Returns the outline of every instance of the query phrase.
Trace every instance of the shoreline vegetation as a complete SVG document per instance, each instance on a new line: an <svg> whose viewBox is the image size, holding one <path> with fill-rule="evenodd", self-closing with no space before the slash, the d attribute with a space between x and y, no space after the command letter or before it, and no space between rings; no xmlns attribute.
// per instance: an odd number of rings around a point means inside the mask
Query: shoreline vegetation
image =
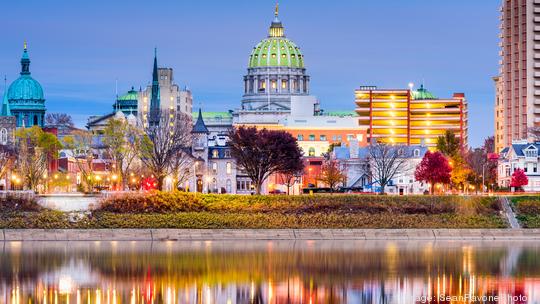
<svg viewBox="0 0 540 304"><path fill-rule="evenodd" d="M31 199L7 197L0 200L0 229L100 229L131 228L224 229L323 229L384 228L393 229L416 228L446 228L450 229L479 228L504 228L508 226L500 211L501 207L499 200L495 197L431 196L383 196L355 195L253 196L198 194L179 192L156 192L146 193L134 193L114 195L101 200L100 204L94 210L78 213L66 213L43 208Z"/></svg>
<svg viewBox="0 0 540 304"><path fill-rule="evenodd" d="M514 197L510 198L511 206L516 214L516 217L520 223L523 228L540 228L540 196L522 196L518 197Z"/></svg>

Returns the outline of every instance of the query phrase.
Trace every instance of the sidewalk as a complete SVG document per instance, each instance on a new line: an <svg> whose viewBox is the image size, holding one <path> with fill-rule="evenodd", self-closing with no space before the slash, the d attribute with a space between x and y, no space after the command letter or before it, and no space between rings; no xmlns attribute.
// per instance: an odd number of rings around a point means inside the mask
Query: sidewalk
<svg viewBox="0 0 540 304"><path fill-rule="evenodd" d="M540 229L268 229L255 230L249 229L144 229L89 229L85 230L75 229L55 229L51 230L31 229L18 229L14 230L7 229L0 231L0 241L145 241L182 241L207 240L211 241L228 240L369 240L455 240L459 241L466 240L501 240L540 241Z"/></svg>

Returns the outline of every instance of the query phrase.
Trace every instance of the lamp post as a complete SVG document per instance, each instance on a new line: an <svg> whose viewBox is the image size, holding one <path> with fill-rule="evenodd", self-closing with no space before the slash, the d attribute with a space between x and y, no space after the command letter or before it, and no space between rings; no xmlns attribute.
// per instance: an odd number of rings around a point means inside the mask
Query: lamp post
<svg viewBox="0 0 540 304"><path fill-rule="evenodd" d="M486 193L485 192L485 167L487 164L488 163L484 163L482 166L482 194Z"/></svg>

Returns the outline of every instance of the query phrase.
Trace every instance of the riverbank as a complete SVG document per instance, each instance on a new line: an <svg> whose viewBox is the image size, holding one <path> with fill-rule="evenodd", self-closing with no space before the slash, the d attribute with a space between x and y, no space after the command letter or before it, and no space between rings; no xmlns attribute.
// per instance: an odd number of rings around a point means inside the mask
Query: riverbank
<svg viewBox="0 0 540 304"><path fill-rule="evenodd" d="M414 240L445 241L497 240L514 241L540 241L540 229L266 229L262 230L258 229L54 229L50 230L44 229L3 229L0 233L0 242L6 241L235 241L258 240L392 240L401 241Z"/></svg>

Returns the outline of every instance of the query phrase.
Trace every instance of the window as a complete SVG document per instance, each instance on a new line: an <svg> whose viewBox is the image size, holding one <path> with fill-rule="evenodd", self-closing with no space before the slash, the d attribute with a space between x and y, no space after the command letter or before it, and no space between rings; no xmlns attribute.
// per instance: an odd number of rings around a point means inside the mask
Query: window
<svg viewBox="0 0 540 304"><path fill-rule="evenodd" d="M337 138L338 141L342 141L342 136L340 135L338 135Z"/></svg>
<svg viewBox="0 0 540 304"><path fill-rule="evenodd" d="M226 189L227 193L232 193L232 184L230 179L227 179L226 184Z"/></svg>
<svg viewBox="0 0 540 304"><path fill-rule="evenodd" d="M287 80L282 80L282 89L286 89L287 87Z"/></svg>
<svg viewBox="0 0 540 304"><path fill-rule="evenodd" d="M308 156L315 156L315 148L311 147L310 147L308 151Z"/></svg>
<svg viewBox="0 0 540 304"><path fill-rule="evenodd" d="M212 169L214 174L217 173L218 168L218 164L215 162L213 162L212 165Z"/></svg>
<svg viewBox="0 0 540 304"><path fill-rule="evenodd" d="M216 149L215 148L212 152L212 157L215 158L219 158L219 151Z"/></svg>
<svg viewBox="0 0 540 304"><path fill-rule="evenodd" d="M226 172L228 175L232 174L232 164L231 162L227 162L226 165Z"/></svg>
<svg viewBox="0 0 540 304"><path fill-rule="evenodd" d="M420 153L419 149L414 149L413 153L414 157L419 157Z"/></svg>
<svg viewBox="0 0 540 304"><path fill-rule="evenodd" d="M326 141L327 140L326 135L320 135L320 140L322 141Z"/></svg>
<svg viewBox="0 0 540 304"><path fill-rule="evenodd" d="M348 134L347 137L347 141L351 141L354 140L354 135L350 134Z"/></svg>
<svg viewBox="0 0 540 304"><path fill-rule="evenodd" d="M537 171L537 163L533 163L533 172L536 173Z"/></svg>
<svg viewBox="0 0 540 304"><path fill-rule="evenodd" d="M332 136L332 141L336 141L337 140L337 136L335 135Z"/></svg>
<svg viewBox="0 0 540 304"><path fill-rule="evenodd" d="M3 145L6 145L8 141L8 132L6 128L2 128L0 131L0 140Z"/></svg>
<svg viewBox="0 0 540 304"><path fill-rule="evenodd" d="M276 89L277 87L277 83L274 79L273 81L272 79L271 84L272 89Z"/></svg>
<svg viewBox="0 0 540 304"><path fill-rule="evenodd" d="M299 134L297 137L298 141L303 141L304 139L302 134Z"/></svg>
<svg viewBox="0 0 540 304"><path fill-rule="evenodd" d="M310 136L309 134L309 141L315 141L315 135L311 134Z"/></svg>
<svg viewBox="0 0 540 304"><path fill-rule="evenodd" d="M231 150L225 150L224 154L225 158L231 158L230 151Z"/></svg>

